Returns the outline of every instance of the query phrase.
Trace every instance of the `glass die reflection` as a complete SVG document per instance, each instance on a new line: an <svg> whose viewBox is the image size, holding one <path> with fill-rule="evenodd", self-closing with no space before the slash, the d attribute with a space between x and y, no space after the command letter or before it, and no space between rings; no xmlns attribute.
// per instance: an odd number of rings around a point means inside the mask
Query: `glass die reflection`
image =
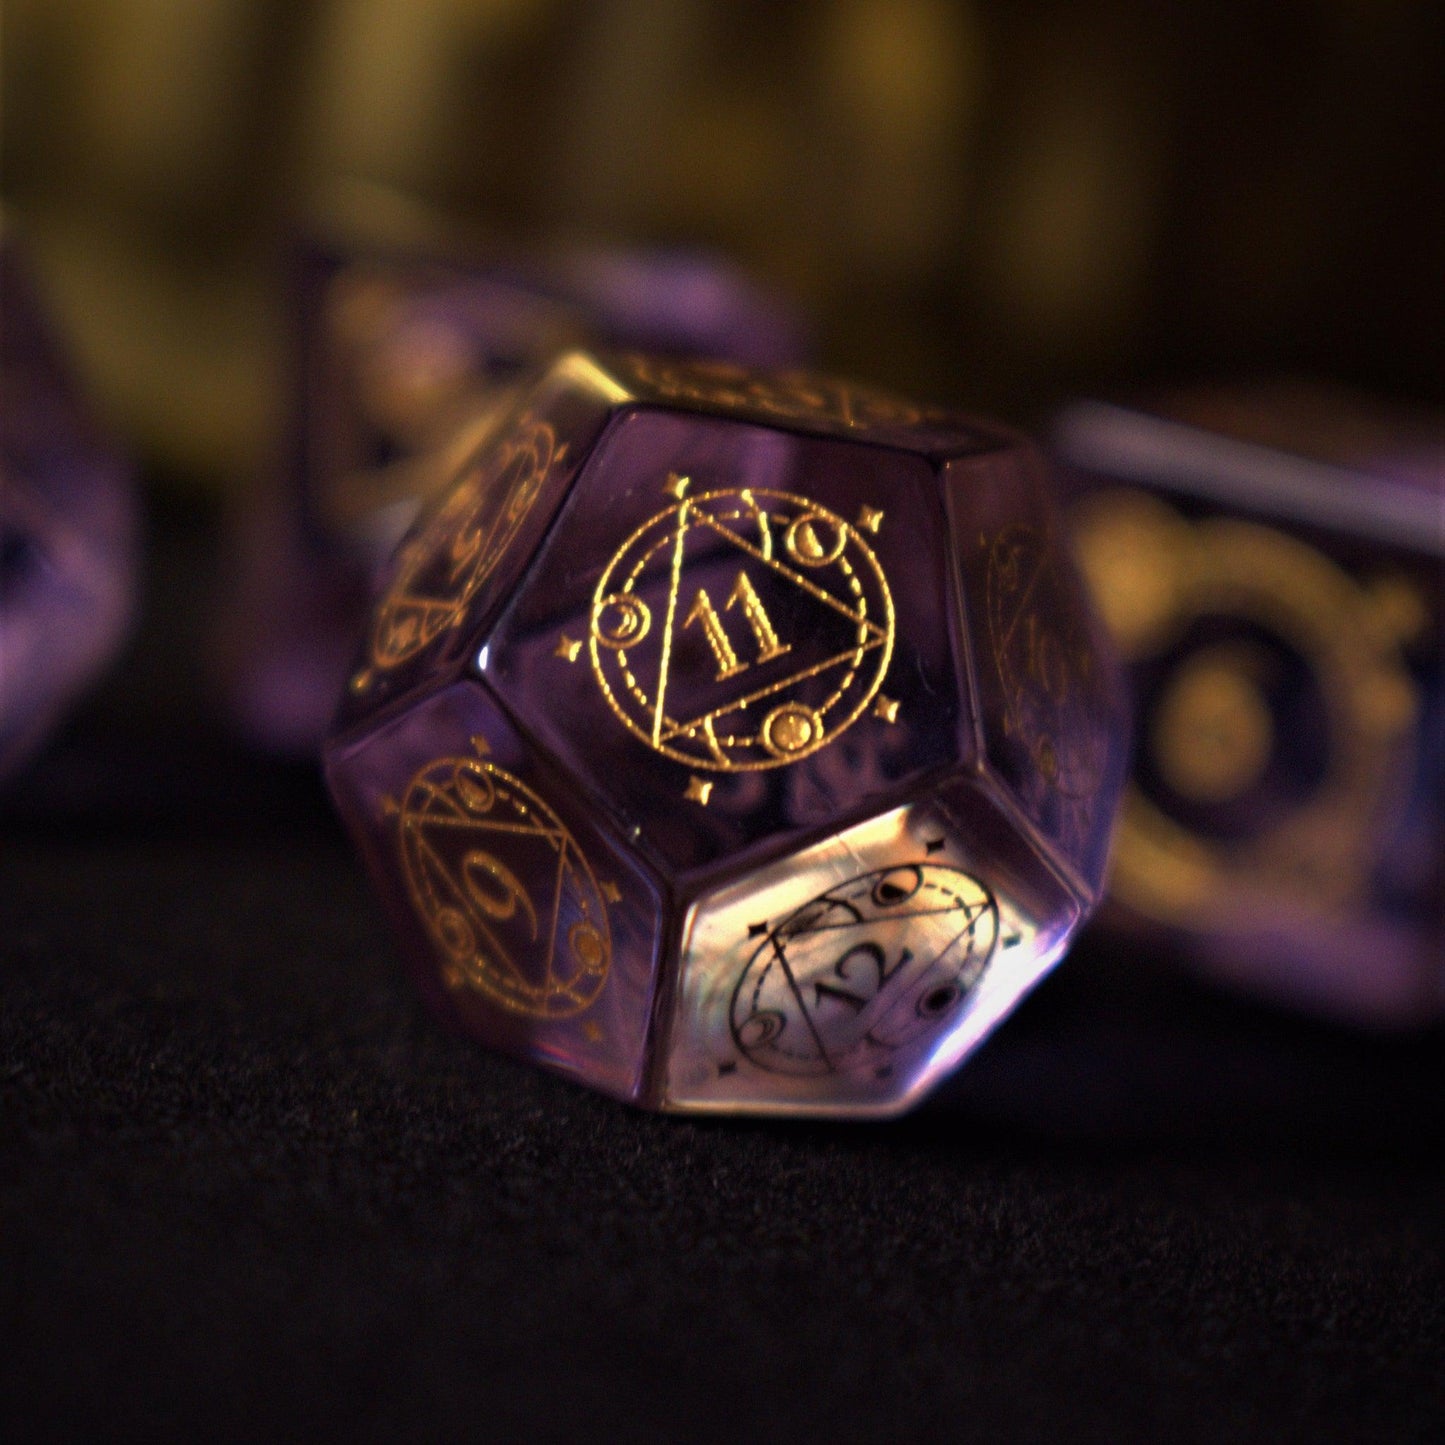
<svg viewBox="0 0 1445 1445"><path fill-rule="evenodd" d="M46 319L13 232L0 225L0 779L16 770L30 757L68 707L114 657L126 635L133 611L138 525L131 470L91 419Z"/></svg>
<svg viewBox="0 0 1445 1445"><path fill-rule="evenodd" d="M1130 670L1138 705L1137 753L1121 816L1108 917L1119 928L1147 929L1234 987L1359 1022L1403 1025L1437 1016L1445 1002L1445 491L1445 428L1427 418L1395 417L1350 395L1296 383L1181 393L1151 412L1087 402L1058 418L1055 446L1074 476L1072 523L1084 572Z"/></svg>
<svg viewBox="0 0 1445 1445"><path fill-rule="evenodd" d="M731 365L569 354L512 406L397 550L325 752L328 782L431 997L480 1038L637 1103L668 1109L872 1116L906 1109L961 1060L1053 964L1098 896L1127 749L1120 684L1064 545L1048 472L1034 449L1005 431L834 381Z"/></svg>
<svg viewBox="0 0 1445 1445"><path fill-rule="evenodd" d="M792 365L805 358L805 330L795 314L729 265L689 252L563 251L540 259L467 261L314 246L299 257L291 302L296 335L294 405L281 473L255 496L238 535L239 589L224 625L226 687L235 719L255 742L276 750L314 754L329 717L380 568L426 498L437 490L484 436L521 378L569 347L584 344L637 348L662 354L717 356L756 365Z"/></svg>

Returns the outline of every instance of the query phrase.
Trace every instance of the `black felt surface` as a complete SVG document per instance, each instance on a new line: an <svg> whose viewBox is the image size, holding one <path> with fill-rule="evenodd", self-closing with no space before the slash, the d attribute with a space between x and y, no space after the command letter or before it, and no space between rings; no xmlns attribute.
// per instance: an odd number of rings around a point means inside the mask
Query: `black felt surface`
<svg viewBox="0 0 1445 1445"><path fill-rule="evenodd" d="M1370 1039L1215 997L1158 961L1085 944L929 1109L899 1124L860 1127L683 1121L637 1114L439 1032L408 995L380 921L312 774L246 758L207 719L199 658L214 543L206 525L172 520L158 530L144 630L121 671L0 806L0 1438L697 1439L1440 1440L1445 1430L1445 1036Z"/></svg>

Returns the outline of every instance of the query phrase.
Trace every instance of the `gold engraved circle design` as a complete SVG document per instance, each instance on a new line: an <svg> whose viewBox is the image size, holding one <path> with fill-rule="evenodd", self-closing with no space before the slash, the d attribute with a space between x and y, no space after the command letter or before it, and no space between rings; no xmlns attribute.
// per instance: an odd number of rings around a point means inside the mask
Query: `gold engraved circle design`
<svg viewBox="0 0 1445 1445"><path fill-rule="evenodd" d="M582 1013L596 1001L609 974L612 946L604 896L583 853L553 810L518 778L485 757L450 757L431 762L417 773L406 790L398 812L400 854L409 898L438 952L443 980L454 992L475 992L513 1013L557 1020Z"/></svg>
<svg viewBox="0 0 1445 1445"><path fill-rule="evenodd" d="M1351 905L1368 892L1378 842L1407 797L1422 703L1400 648L1424 626L1425 612L1410 585L1390 576L1364 586L1324 553L1272 527L1224 516L1191 522L1168 504L1140 492L1121 490L1097 493L1081 508L1075 527L1085 571L1107 617L1128 616L1133 624L1115 635L1128 663L1167 666L1159 703L1142 739L1162 777L1185 799L1198 803L1243 800L1293 739L1279 734L1253 671L1252 649L1224 643L1176 656L1174 650L1196 619L1220 619L1257 629L1302 659L1323 699L1324 771L1313 790L1252 834L1227 840L1192 828L1133 783L1126 790L1115 851L1112 886L1116 896L1143 914L1178 924L1216 929L1278 909L1281 898L1318 916ZM1117 597L1128 580L1102 563L1127 543L1163 574Z"/></svg>
<svg viewBox="0 0 1445 1445"><path fill-rule="evenodd" d="M610 709L629 731L663 756L695 769L736 772L780 767L816 752L859 718L878 692L891 660L896 626L892 595L878 559L856 527L808 498L762 488L685 493L678 502L642 523L621 545L596 584L588 642L593 674Z"/></svg>
<svg viewBox="0 0 1445 1445"><path fill-rule="evenodd" d="M567 451L550 423L527 416L483 448L436 510L400 548L393 578L374 615L369 642L370 664L385 672L414 658L463 621L475 599L511 546L554 467L563 461Z"/></svg>
<svg viewBox="0 0 1445 1445"><path fill-rule="evenodd" d="M893 1053L905 1046L941 1033L955 1017L996 950L1000 916L993 893L973 875L947 865L911 861L859 875L809 900L768 931L748 959L731 998L730 1025L734 1044L751 1063L768 1072L801 1075L868 1073L888 1078Z"/></svg>

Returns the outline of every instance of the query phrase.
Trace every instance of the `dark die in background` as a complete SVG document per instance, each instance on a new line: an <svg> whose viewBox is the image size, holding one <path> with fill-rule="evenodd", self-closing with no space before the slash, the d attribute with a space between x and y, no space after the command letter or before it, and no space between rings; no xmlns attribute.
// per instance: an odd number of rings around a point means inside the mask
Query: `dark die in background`
<svg viewBox="0 0 1445 1445"><path fill-rule="evenodd" d="M1053 428L1056 452L1073 473L1072 527L1083 570L1131 674L1137 705L1135 761L1121 816L1106 920L1177 948L1229 985L1356 1024L1423 1024L1445 1010L1445 428L1438 418L1385 407L1324 386L1280 383L1181 390L1147 409L1083 402L1062 412Z"/></svg>

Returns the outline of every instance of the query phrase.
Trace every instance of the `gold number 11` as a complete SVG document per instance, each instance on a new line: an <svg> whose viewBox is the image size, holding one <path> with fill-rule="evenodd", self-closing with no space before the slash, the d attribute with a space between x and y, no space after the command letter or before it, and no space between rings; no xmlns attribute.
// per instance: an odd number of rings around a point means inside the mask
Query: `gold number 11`
<svg viewBox="0 0 1445 1445"><path fill-rule="evenodd" d="M790 645L781 643L762 602L746 573L739 570L736 582L725 604L725 612L740 606L754 639L757 651L756 663L768 662L786 653ZM729 639L720 617L705 588L700 588L683 625L684 629L696 622L700 623L717 665L717 680L721 681L743 672L752 664L740 660Z"/></svg>

